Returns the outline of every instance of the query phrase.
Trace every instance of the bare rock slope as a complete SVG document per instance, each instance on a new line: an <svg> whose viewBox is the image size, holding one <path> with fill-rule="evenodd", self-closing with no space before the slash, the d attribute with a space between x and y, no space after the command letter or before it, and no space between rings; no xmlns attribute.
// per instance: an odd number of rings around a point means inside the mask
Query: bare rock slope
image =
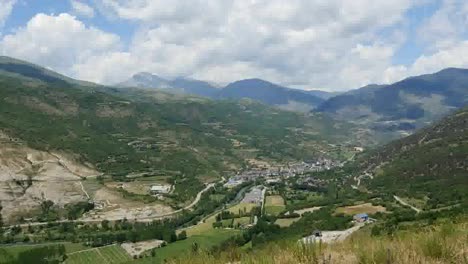
<svg viewBox="0 0 468 264"><path fill-rule="evenodd" d="M29 213L39 208L42 201L49 200L53 201L55 205L62 206L71 203L86 200L87 197L80 183L83 178L95 176L99 174L93 169L76 161L72 156L61 153L46 152L32 149L12 138L0 132L0 201L3 208L1 212L4 221L9 222L15 218L22 216L27 217Z"/></svg>

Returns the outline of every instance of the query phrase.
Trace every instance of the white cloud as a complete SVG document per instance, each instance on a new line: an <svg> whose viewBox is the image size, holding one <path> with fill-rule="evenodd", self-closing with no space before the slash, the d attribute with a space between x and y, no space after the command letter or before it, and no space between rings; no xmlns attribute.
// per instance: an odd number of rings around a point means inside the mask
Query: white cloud
<svg viewBox="0 0 468 264"><path fill-rule="evenodd" d="M120 46L120 38L116 35L107 33L92 27L88 27L71 15L64 13L56 16L43 14L37 14L29 21L25 27L17 29L13 34L5 35L0 42L0 53L4 55L11 56L19 58L46 66L63 73L70 74L76 77L76 73L72 71L73 66L83 62L96 55L110 52L118 50Z"/></svg>
<svg viewBox="0 0 468 264"><path fill-rule="evenodd" d="M452 67L468 68L468 57L464 55L468 53L468 42L467 38L468 30L468 2L464 0L442 0L440 8L424 21L418 31L418 35L422 41L426 44L426 48L421 55L414 60L410 65L393 65L384 70L383 78L383 82L388 83L397 81L406 77L440 71L445 68Z"/></svg>
<svg viewBox="0 0 468 264"><path fill-rule="evenodd" d="M219 1L197 0L192 1L174 0L169 5L166 1L150 0L100 0L100 10L111 14L125 20L131 20L141 25L128 50L131 58L137 59L141 69L165 76L186 75L223 83L241 78L256 77L268 79L288 85L307 88L329 88L338 87L343 89L359 85L365 81L378 81L382 78L375 68L384 69L391 65L391 58L396 47L401 41L394 38L392 28L402 22L405 13L415 2L410 0L381 1L359 0L354 1L340 0L295 0ZM386 27L392 34L381 36L378 31ZM113 80L110 76L102 78L107 81ZM364 80L358 81L357 76L364 76ZM379 59L369 58L375 54ZM352 52L360 47L361 51Z"/></svg>
<svg viewBox="0 0 468 264"><path fill-rule="evenodd" d="M449 47L459 42L468 31L468 2L464 0L443 0L440 8L430 17L427 20L419 30L419 36L429 44L429 48L433 51L442 48Z"/></svg>
<svg viewBox="0 0 468 264"><path fill-rule="evenodd" d="M372 1L368 0L289 0L221 1L197 0L192 1L174 0L170 2L159 0L95 0L100 12L137 25L137 29L128 46L123 47L118 36L86 25L69 14L52 15L38 14L31 19L26 26L3 38L0 43L0 52L42 64L75 77L98 82L113 83L126 79L135 72L144 71L152 72L165 77L186 76L222 83L244 78L259 77L294 87L310 89L317 88L340 90L358 87L370 83L386 83L396 81L407 76L426 72L449 66L466 66L461 52L466 52L465 45L458 33L450 45L441 45L429 50L411 65L393 65L392 61L398 49L407 37L404 28L406 11L416 4L421 4L421 0ZM429 30L436 19L429 18L420 31ZM461 22L450 22L456 29ZM463 21L461 14L455 21Z"/></svg>
<svg viewBox="0 0 468 264"><path fill-rule="evenodd" d="M73 12L78 15L86 17L94 17L94 9L90 6L84 3L77 0L71 0L70 3L72 7Z"/></svg>
<svg viewBox="0 0 468 264"><path fill-rule="evenodd" d="M433 72L438 71L444 68L451 67L463 67L468 68L468 57L464 55L468 53L468 41L462 41L448 48L438 51L433 54L429 55L424 55L418 58L410 68L410 72L413 74L421 74L429 72Z"/></svg>
<svg viewBox="0 0 468 264"><path fill-rule="evenodd" d="M0 31L2 27L3 27L6 20L9 16L16 2L16 0L0 0L0 6L1 4L0 13ZM1 30L0 32L1 34Z"/></svg>

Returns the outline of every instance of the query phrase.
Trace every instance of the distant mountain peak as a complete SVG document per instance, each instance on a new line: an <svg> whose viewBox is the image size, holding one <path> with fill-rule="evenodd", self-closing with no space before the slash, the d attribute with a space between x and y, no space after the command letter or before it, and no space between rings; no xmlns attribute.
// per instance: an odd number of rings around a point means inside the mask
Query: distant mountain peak
<svg viewBox="0 0 468 264"><path fill-rule="evenodd" d="M204 96L209 97L213 97L218 90L212 85L206 82L194 79L183 77L177 77L174 79L166 79L159 76L155 74L147 72L140 72L135 74L128 80L124 82L118 84L118 86L123 87L136 87L141 88L164 89L169 89L175 92L185 93L190 94Z"/></svg>

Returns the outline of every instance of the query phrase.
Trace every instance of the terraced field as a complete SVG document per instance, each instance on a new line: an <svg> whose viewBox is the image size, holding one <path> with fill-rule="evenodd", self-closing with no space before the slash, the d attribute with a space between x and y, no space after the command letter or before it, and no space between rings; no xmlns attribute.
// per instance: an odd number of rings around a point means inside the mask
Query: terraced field
<svg viewBox="0 0 468 264"><path fill-rule="evenodd" d="M108 246L81 251L76 252L68 255L68 259L66 260L65 264L80 264L84 263L93 264L105 264L124 263L132 259L120 246L116 245L112 245Z"/></svg>

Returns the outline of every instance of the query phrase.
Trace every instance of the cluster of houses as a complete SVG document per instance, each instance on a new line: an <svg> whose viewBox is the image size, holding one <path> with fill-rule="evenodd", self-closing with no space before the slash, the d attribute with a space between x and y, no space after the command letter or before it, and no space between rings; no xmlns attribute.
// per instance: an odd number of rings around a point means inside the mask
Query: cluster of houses
<svg viewBox="0 0 468 264"><path fill-rule="evenodd" d="M297 180L296 184L310 187L321 188L325 188L327 185L328 184L326 180L321 179L313 177L305 177Z"/></svg>
<svg viewBox="0 0 468 264"><path fill-rule="evenodd" d="M243 171L230 178L226 184L225 182L225 187L233 187L241 184L244 182L256 180L262 178L266 179L267 183L272 184L281 181L281 179L292 177L298 175L302 175L306 173L324 171L341 165L341 163L339 162L324 158L321 158L314 161L293 163L285 166L275 166L259 168L253 168L249 170Z"/></svg>

